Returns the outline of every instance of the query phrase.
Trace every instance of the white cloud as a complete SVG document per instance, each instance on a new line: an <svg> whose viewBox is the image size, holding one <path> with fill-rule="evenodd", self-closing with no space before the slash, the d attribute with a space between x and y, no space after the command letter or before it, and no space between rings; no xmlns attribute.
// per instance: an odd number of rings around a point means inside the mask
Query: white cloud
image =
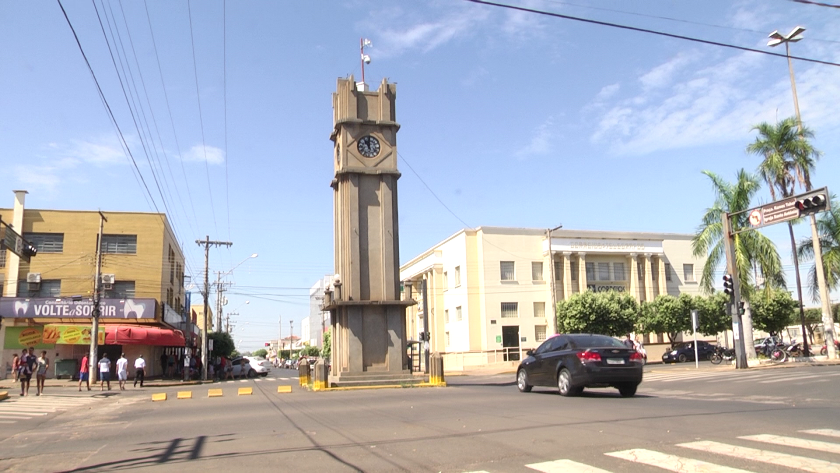
<svg viewBox="0 0 840 473"><path fill-rule="evenodd" d="M551 152L552 148L552 142L555 135L553 130L554 122L554 117L548 117L545 121L534 130L531 140L528 145L516 152L515 156L520 159L524 159L531 156L540 155L545 155Z"/></svg>
<svg viewBox="0 0 840 473"><path fill-rule="evenodd" d="M188 162L201 162L206 160L208 164L220 164L224 163L225 155L224 151L222 149L208 145L205 146L201 145L194 145L186 152L182 154L183 161Z"/></svg>
<svg viewBox="0 0 840 473"><path fill-rule="evenodd" d="M690 52L682 52L670 60L654 68L643 75L638 79L646 89L652 89L664 87L668 85L672 82L674 75L697 58L697 54Z"/></svg>
<svg viewBox="0 0 840 473"><path fill-rule="evenodd" d="M412 50L419 50L426 53L460 36L467 34L472 28L474 23L484 18L487 14L469 15L457 13L432 21L426 21L399 28L387 28L379 31L376 49L376 54L382 57L397 56Z"/></svg>

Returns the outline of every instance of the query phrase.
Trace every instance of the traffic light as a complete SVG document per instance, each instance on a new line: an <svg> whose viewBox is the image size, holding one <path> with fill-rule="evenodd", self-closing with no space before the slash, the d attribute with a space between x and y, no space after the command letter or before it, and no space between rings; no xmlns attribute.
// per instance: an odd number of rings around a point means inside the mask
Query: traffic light
<svg viewBox="0 0 840 473"><path fill-rule="evenodd" d="M740 303L739 301L738 311L739 315L744 315L745 313L745 304L742 300Z"/></svg>
<svg viewBox="0 0 840 473"><path fill-rule="evenodd" d="M734 294L734 290L733 279L731 274L725 274L723 277L723 285L725 294L730 296Z"/></svg>
<svg viewBox="0 0 840 473"><path fill-rule="evenodd" d="M23 252L25 256L29 257L33 257L37 255L37 248L33 245L28 243L24 243L23 248Z"/></svg>
<svg viewBox="0 0 840 473"><path fill-rule="evenodd" d="M817 194L796 201L795 205L800 211L800 215L808 215L822 211L827 210L827 200L825 194Z"/></svg>
<svg viewBox="0 0 840 473"><path fill-rule="evenodd" d="M270 342L265 342L264 346L266 347L270 347L271 346Z"/></svg>
<svg viewBox="0 0 840 473"><path fill-rule="evenodd" d="M419 341L426 341L426 332L420 332L419 337Z"/></svg>

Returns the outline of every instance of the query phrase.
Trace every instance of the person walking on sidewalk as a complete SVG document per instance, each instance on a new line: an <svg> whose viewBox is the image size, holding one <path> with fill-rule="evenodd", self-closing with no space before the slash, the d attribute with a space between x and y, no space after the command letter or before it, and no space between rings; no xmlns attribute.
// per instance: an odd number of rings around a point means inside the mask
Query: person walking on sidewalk
<svg viewBox="0 0 840 473"><path fill-rule="evenodd" d="M24 396L28 395L28 393L32 372L29 366L28 359L29 356L26 349L23 349L19 360L18 371L18 378L21 384L21 392L20 396Z"/></svg>
<svg viewBox="0 0 840 473"><path fill-rule="evenodd" d="M107 354L104 354L99 363L100 381L100 390L104 392L104 386L107 381L108 390L111 390L110 385L110 371L111 363L109 359Z"/></svg>
<svg viewBox="0 0 840 473"><path fill-rule="evenodd" d="M50 365L47 356L47 351L42 351L41 357L36 358L36 382L37 396L41 396L43 394L45 381L47 372Z"/></svg>
<svg viewBox="0 0 840 473"><path fill-rule="evenodd" d="M184 381L189 381L190 379L190 355L185 353L183 356L183 371Z"/></svg>
<svg viewBox="0 0 840 473"><path fill-rule="evenodd" d="M124 353L121 353L121 357L117 360L116 365L120 390L125 390L125 384L127 379L128 373L127 368L128 362L126 358Z"/></svg>
<svg viewBox="0 0 840 473"><path fill-rule="evenodd" d="M88 391L91 390L89 382L89 359L86 353L81 360L81 364L79 376L79 384L78 389L81 393L82 389L82 382L85 382Z"/></svg>
<svg viewBox="0 0 840 473"><path fill-rule="evenodd" d="M145 375L145 361L142 354L139 355L134 364L135 370L134 387L138 386L137 385L138 379L139 379L141 389L143 386Z"/></svg>
<svg viewBox="0 0 840 473"><path fill-rule="evenodd" d="M16 353L13 355L12 366L13 382L16 383L18 382L19 375L18 371L20 363L20 359L18 354Z"/></svg>

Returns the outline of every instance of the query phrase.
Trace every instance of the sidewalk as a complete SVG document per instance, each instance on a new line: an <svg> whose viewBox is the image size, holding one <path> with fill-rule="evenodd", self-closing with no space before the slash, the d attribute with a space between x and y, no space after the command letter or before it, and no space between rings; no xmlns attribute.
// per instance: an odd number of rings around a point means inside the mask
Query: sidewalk
<svg viewBox="0 0 840 473"><path fill-rule="evenodd" d="M162 379L158 378L152 379L147 378L144 382L143 388L158 388L169 387L192 386L206 384L221 384L223 381L209 381L203 382L199 380L184 381L175 379ZM66 389L73 388L78 389L79 381L68 380L47 379L45 382L45 388L62 388ZM0 380L0 390L9 390L20 389L20 383L15 383L12 378L8 378ZM126 388L133 388L133 379L126 380ZM112 389L119 386L119 382L112 379L111 382ZM91 383L91 391L99 387L99 382L95 383ZM34 389L35 381L33 378L30 389Z"/></svg>

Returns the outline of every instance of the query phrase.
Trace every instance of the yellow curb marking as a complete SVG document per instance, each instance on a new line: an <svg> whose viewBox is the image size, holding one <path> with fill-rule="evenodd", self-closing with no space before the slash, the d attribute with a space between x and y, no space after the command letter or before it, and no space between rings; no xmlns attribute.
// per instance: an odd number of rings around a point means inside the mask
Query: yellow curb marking
<svg viewBox="0 0 840 473"><path fill-rule="evenodd" d="M167 394L165 393L157 393L152 395L152 400L153 402L160 401L166 401L167 399Z"/></svg>
<svg viewBox="0 0 840 473"><path fill-rule="evenodd" d="M252 395L253 391L253 388L249 387L238 388L238 395Z"/></svg>
<svg viewBox="0 0 840 473"><path fill-rule="evenodd" d="M277 391L279 393L291 393L292 391L292 386L290 385L280 385L282 386L278 386Z"/></svg>
<svg viewBox="0 0 840 473"><path fill-rule="evenodd" d="M208 397L222 397L223 393L222 389L209 389L208 392Z"/></svg>
<svg viewBox="0 0 840 473"><path fill-rule="evenodd" d="M177 399L191 399L192 397L192 391L179 391L177 394Z"/></svg>

